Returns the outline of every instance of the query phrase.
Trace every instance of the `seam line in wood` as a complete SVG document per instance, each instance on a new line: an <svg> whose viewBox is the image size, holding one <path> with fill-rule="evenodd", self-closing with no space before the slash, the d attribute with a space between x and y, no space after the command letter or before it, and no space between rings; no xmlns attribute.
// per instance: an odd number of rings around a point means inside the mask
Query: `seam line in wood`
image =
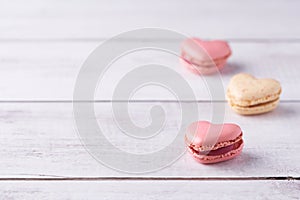
<svg viewBox="0 0 300 200"><path fill-rule="evenodd" d="M51 178L44 178L46 177L40 178L0 178L0 181L259 181L264 181L273 180L282 181L286 180L291 181L299 181L300 177L294 177L290 176L284 177L285 176L281 176L279 177L205 177L201 178L193 177L187 178L189 177L73 177Z"/></svg>
<svg viewBox="0 0 300 200"><path fill-rule="evenodd" d="M84 100L80 101L64 100L0 100L0 103L74 103L72 102L81 103L113 103L111 102L120 103L149 103L153 102L170 103L216 103L225 103L228 101L224 100L213 100L215 101L207 100L179 100L181 101L175 100L112 100ZM300 100L280 100L280 103L299 103L300 101Z"/></svg>
<svg viewBox="0 0 300 200"><path fill-rule="evenodd" d="M0 38L0 42L26 42L30 43L33 42L46 42L44 43L53 42L102 42L110 38L106 37L100 37L98 38ZM221 38L223 39L233 43L300 43L300 38L274 38L270 39L266 38ZM142 40L145 41L157 41L172 42L176 41L176 40L168 38L161 38L155 39L148 38ZM139 41L142 39L136 38L126 38L124 39L120 39L117 41L122 42ZM210 39L208 38L203 38L206 39Z"/></svg>

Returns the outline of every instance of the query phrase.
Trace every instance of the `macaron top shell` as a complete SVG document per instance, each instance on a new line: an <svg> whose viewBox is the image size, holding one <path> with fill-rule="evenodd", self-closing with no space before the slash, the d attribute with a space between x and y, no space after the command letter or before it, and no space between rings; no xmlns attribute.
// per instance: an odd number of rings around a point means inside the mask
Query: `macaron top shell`
<svg viewBox="0 0 300 200"><path fill-rule="evenodd" d="M261 103L267 102L278 99L281 92L281 87L279 82L273 79L256 79L253 75L241 73L234 76L230 81L227 92L227 98L232 102L242 106L248 106L255 105Z"/></svg>
<svg viewBox="0 0 300 200"><path fill-rule="evenodd" d="M213 124L207 121L198 121L200 122L195 122L190 125L187 130L186 134L186 138L185 138L187 143L196 147L200 147L204 148L206 147L211 148L215 146L218 148L229 145L230 143L234 143L239 137L241 140L242 131L240 127L238 125L234 124L227 123L223 124Z"/></svg>
<svg viewBox="0 0 300 200"><path fill-rule="evenodd" d="M190 57L201 62L209 60L214 60L222 59L226 58L231 55L231 50L227 42L225 41L218 40L206 41L201 40L197 38L190 38L185 40L182 44L182 52L186 54Z"/></svg>

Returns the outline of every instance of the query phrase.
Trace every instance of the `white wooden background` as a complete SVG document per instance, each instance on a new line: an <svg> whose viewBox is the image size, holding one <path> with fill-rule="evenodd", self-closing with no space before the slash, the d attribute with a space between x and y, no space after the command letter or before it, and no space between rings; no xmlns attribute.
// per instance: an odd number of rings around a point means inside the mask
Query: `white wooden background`
<svg viewBox="0 0 300 200"><path fill-rule="evenodd" d="M300 34L299 17L300 1L293 0L263 1L256 0L242 1L235 0L221 1L162 1L156 0L148 1L128 0L124 1L34 0L0 0L0 164L0 199L193 199L200 198L213 199L300 199L300 137L299 133L300 109ZM94 160L85 150L80 142L76 132L72 114L72 96L74 84L81 65L90 52L104 40L118 33L142 27L158 27L171 29L188 35L209 38L225 39L229 41L234 53L222 74L225 87L231 76L240 72L248 72L260 77L274 77L282 83L283 91L280 106L274 112L254 117L243 117L235 114L228 107L224 99L218 99L218 103L226 105L226 114L225 121L238 123L242 128L245 136L245 148L241 156L231 161L209 166L196 163L189 155L185 155L172 165L160 171L140 175L124 174L105 167ZM130 104L133 122L147 123L149 119L145 116L151 106L158 103L170 111L169 123L164 129L164 141L172 138L181 104L190 101L178 102L169 94L156 88L148 87L138 93ZM199 77L186 71L177 62L172 64L176 70L180 71L196 92L202 119L209 119L211 114L209 94ZM117 128L113 126L109 105L115 80L111 78L106 80L109 87L103 88L97 96L96 111L100 121L106 122L104 129L119 133ZM125 69L119 66L130 66L145 62L150 59L161 61L169 60L164 54L150 53L126 58L116 65L108 77L121 76ZM138 146L146 146L153 150L164 146L158 140L134 145L124 137L120 143L118 134L112 134L111 141L128 151L135 151ZM138 37L119 42L134 42L143 39ZM173 42L168 38L160 38L161 42ZM118 99L122 104L124 99Z"/></svg>

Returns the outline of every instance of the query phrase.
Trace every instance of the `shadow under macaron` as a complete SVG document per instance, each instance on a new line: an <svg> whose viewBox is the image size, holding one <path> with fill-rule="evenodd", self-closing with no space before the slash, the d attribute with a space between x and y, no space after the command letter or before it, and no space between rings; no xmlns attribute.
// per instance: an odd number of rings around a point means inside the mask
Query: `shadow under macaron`
<svg viewBox="0 0 300 200"><path fill-rule="evenodd" d="M226 64L222 70L220 70L220 73L223 75L232 75L243 72L245 71L246 67L244 64L236 62L229 61L227 64L226 62Z"/></svg>

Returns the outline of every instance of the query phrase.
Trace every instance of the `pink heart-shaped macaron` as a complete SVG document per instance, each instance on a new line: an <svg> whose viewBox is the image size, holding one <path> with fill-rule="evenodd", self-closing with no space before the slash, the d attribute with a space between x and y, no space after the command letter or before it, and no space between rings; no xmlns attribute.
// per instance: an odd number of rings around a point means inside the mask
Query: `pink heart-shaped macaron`
<svg viewBox="0 0 300 200"><path fill-rule="evenodd" d="M242 133L241 129L238 125L229 123L221 124L213 124L209 122L205 121L199 121L191 124L187 129L185 137L185 141L189 151L193 156L197 160L202 163L214 163L223 161L231 159L241 153L243 146Z"/></svg>
<svg viewBox="0 0 300 200"><path fill-rule="evenodd" d="M182 44L181 49L181 56L182 60L181 61L183 65L190 69L194 72L199 74L209 74L217 71L221 69L225 64L228 58L231 54L231 50L227 42L219 40L208 41L204 41L197 38L190 38L185 40Z"/></svg>

